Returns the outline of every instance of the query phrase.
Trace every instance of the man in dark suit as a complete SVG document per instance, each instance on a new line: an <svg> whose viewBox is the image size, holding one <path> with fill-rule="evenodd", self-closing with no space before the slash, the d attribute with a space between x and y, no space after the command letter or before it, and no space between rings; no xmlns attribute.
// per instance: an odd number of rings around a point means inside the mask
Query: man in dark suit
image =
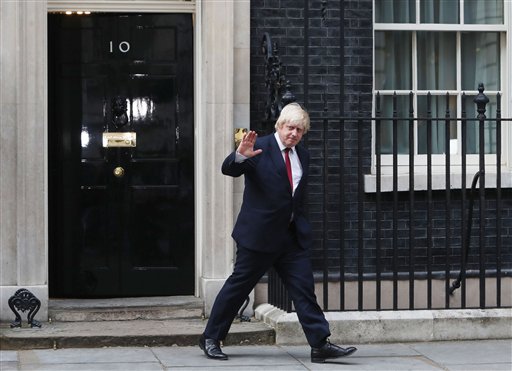
<svg viewBox="0 0 512 371"><path fill-rule="evenodd" d="M330 329L324 315L316 300L310 254L313 242L311 227L305 215L304 207L305 191L308 173L309 157L307 150L297 145L310 126L308 114L295 102L284 107L275 125L276 133L259 138L254 131L249 131L244 137L238 148L225 159L222 165L223 174L234 177L245 175L245 186L242 205L232 235L237 244L237 254L233 273L226 281L215 301L205 330L199 341L199 345L208 358L225 360L229 357L221 351L220 343L226 336L239 308L262 276L273 266L285 284L292 299L300 322L311 349L311 362L319 362L348 355L357 350L353 346L345 349L329 343Z"/></svg>

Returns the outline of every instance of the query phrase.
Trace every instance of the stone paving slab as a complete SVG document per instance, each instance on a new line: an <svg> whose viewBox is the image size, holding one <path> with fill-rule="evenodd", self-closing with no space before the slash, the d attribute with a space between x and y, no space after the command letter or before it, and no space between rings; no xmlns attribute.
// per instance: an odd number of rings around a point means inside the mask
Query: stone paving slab
<svg viewBox="0 0 512 371"><path fill-rule="evenodd" d="M102 363L107 364L111 362L136 363L151 362L157 361L151 349L146 347L142 348L133 348L129 347L125 348L119 348L82 349L34 350L19 351L18 360L22 365L27 364L53 364L57 363L70 364L93 364Z"/></svg>
<svg viewBox="0 0 512 371"><path fill-rule="evenodd" d="M0 370L5 371L18 371L17 363L9 362L5 363L1 363L1 367Z"/></svg>
<svg viewBox="0 0 512 371"><path fill-rule="evenodd" d="M283 349L277 346L230 346L224 348L229 355L229 361L224 361L208 360L198 348L186 348L182 353L174 349L162 348L153 348L155 355L162 363L165 367L173 367L201 368L205 366L226 367L236 368L245 367L255 367L274 368L274 366L290 366L297 365L297 360L292 357Z"/></svg>
<svg viewBox="0 0 512 371"><path fill-rule="evenodd" d="M327 361L326 363L322 364L311 363L309 354L310 348L308 347L292 346L287 348L290 355L296 359L305 366L307 370L372 370L386 371L411 370L439 370L441 369L420 354L402 344L383 344L384 345L356 345L359 350L350 357ZM393 345L398 349L393 350Z"/></svg>
<svg viewBox="0 0 512 371"><path fill-rule="evenodd" d="M11 351L0 350L0 371L12 370L65 371L108 371L123 370L127 371L178 370L197 371L201 370L222 371L259 371L263 369L282 370L309 370L313 371L332 370L384 371L415 370L440 370L447 371L470 370L489 371L512 370L512 339L500 340L456 341L437 342L384 344L371 344L355 345L360 349L352 356L322 364L314 364L310 362L308 346L284 346L272 345L250 346L227 346L223 349L231 358L227 361L218 361L207 359L198 347L124 347L116 348L42 349Z"/></svg>
<svg viewBox="0 0 512 371"><path fill-rule="evenodd" d="M464 364L458 365L451 365L445 369L452 371L508 371L512 370L512 365L509 363L505 364L485 363L473 365Z"/></svg>
<svg viewBox="0 0 512 371"><path fill-rule="evenodd" d="M414 349L408 343L385 343L381 344L366 344L362 345L346 344L337 344L343 347L351 346L355 346L359 349L354 355L358 357L412 357L421 355L421 353ZM303 347L299 346L280 346L292 356L296 358L304 357L304 354L309 357L309 348L306 346ZM353 358L351 357L346 359Z"/></svg>
<svg viewBox="0 0 512 371"><path fill-rule="evenodd" d="M482 370L486 369L483 365L493 364L498 365L502 364L509 366L509 370L512 370L512 340L503 340L502 342L498 341L477 341L438 343L411 344L411 348L428 358L445 367L449 368L456 365L470 365L478 368L479 364Z"/></svg>

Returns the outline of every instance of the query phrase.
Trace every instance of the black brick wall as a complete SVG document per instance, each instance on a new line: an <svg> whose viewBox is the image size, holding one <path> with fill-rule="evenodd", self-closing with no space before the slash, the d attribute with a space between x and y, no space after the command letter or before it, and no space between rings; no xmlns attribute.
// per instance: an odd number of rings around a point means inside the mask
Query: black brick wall
<svg viewBox="0 0 512 371"><path fill-rule="evenodd" d="M251 0L251 128L261 133L273 132L273 122L264 121L267 95L265 87L265 60L260 48L264 32L268 32L279 47L279 53L285 74L299 103L304 104L312 118L312 127L304 141L312 156L309 183L309 213L315 232L316 246L313 256L314 268L320 270L326 260L331 271L336 271L340 260L340 246L343 246L343 262L347 273L357 273L358 257L363 263L365 273L376 273L376 206L374 193L363 195L362 223L363 231L359 231L358 216L359 159L362 173L370 173L371 145L371 126L367 121L358 133L357 116L370 117L372 106L372 0L323 1L309 0ZM414 210L414 267L416 272L424 272L429 266L434 271L443 271L448 267L456 270L460 265L461 228L460 191L452 192L450 243L446 247L445 192L433 191L431 223L432 228L431 257L427 252L427 192L416 192ZM381 252L379 262L382 272L392 272L395 263L399 272L409 272L410 254L408 193L399 194L397 229L397 256L393 249L393 194L382 194ZM502 208L502 268L512 268L512 192L504 191ZM486 247L484 254L486 268L496 269L495 191L487 193ZM479 224L477 218L473 224L473 233L469 269L479 269L478 240ZM342 125L336 120L323 121L324 116L353 118ZM359 252L359 232L363 235L363 246ZM324 156L325 142L328 148L329 156ZM325 181L325 163L329 180ZM478 216L478 202L473 215ZM344 151L340 161L340 146ZM342 173L343 179L342 186L339 179Z"/></svg>
<svg viewBox="0 0 512 371"><path fill-rule="evenodd" d="M348 1L325 1L326 5L321 1L252 0L251 5L251 124L255 127L259 127L264 116L266 96L264 81L265 72L264 59L260 47L263 34L267 31L279 47L279 52L286 76L298 101L304 104L312 116L321 114L325 110L335 116L356 114L359 109L359 96L362 95L362 110L371 113L372 70L372 0Z"/></svg>

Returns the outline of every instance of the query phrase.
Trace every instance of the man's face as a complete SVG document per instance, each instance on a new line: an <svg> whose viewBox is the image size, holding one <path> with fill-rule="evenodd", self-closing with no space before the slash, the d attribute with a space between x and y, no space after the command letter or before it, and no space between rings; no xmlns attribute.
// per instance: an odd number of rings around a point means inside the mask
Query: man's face
<svg viewBox="0 0 512 371"><path fill-rule="evenodd" d="M299 143L304 133L304 129L299 125L291 123L284 123L282 126L277 128L278 135L282 143L288 148L295 146Z"/></svg>

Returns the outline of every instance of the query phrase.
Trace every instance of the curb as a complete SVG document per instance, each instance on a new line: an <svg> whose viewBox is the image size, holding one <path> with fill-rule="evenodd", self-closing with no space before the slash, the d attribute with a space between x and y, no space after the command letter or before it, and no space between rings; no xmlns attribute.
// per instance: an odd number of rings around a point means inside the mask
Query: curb
<svg viewBox="0 0 512 371"><path fill-rule="evenodd" d="M454 340L501 339L512 339L512 307L502 309L429 310L407 311L325 312L326 318L330 324L332 334L330 338L333 342L347 344L381 343L394 342L420 342ZM298 319L296 313L287 313L269 304L262 304L256 308L255 315L257 319L266 323L276 330L276 345L303 345L307 343Z"/></svg>

